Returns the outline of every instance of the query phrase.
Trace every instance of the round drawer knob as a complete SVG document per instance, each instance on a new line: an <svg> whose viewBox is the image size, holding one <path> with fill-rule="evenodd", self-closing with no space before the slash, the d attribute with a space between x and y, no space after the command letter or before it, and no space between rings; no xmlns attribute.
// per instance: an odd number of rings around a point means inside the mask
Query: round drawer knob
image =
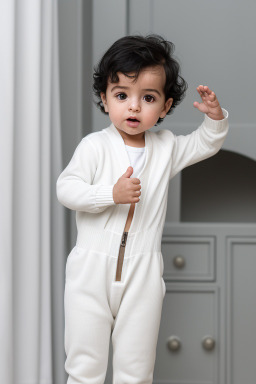
<svg viewBox="0 0 256 384"><path fill-rule="evenodd" d="M202 341L203 348L208 351L213 350L215 346L215 340L210 336L206 336Z"/></svg>
<svg viewBox="0 0 256 384"><path fill-rule="evenodd" d="M177 255L179 256L177 256L173 259L173 263L176 268L180 269L184 268L185 264L186 264L185 260L183 256Z"/></svg>
<svg viewBox="0 0 256 384"><path fill-rule="evenodd" d="M172 336L168 338L167 343L169 349L173 352L175 352L179 350L181 346L181 342L179 338L175 336Z"/></svg>

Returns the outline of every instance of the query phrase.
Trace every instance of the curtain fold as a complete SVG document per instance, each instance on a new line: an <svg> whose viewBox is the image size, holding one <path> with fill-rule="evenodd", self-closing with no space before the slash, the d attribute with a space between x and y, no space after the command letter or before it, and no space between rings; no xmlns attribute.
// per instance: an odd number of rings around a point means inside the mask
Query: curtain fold
<svg viewBox="0 0 256 384"><path fill-rule="evenodd" d="M51 130L51 182L51 249L51 296L52 300L51 305L52 314L51 318L52 334L52 352L53 374L53 384L64 384L67 380L68 376L64 369L64 365L66 356L64 349L64 296L66 259L68 254L69 246L65 233L68 222L67 212L62 205L58 202L56 194L56 182L59 175L63 168L61 124L60 89L59 76L59 56L58 11L58 1L55 0L53 10L53 27L52 64L51 113L51 126L55 128Z"/></svg>
<svg viewBox="0 0 256 384"><path fill-rule="evenodd" d="M7 384L63 384L65 379L63 338L64 334L63 306L64 272L65 260L64 211L57 201L55 189L56 179L62 168L60 119L58 53L58 17L57 0L9 0L0 4L0 36L1 50L4 60L1 60L0 121L1 130L0 147L1 207L0 226L0 274L0 335L1 339L0 382Z"/></svg>
<svg viewBox="0 0 256 384"><path fill-rule="evenodd" d="M13 321L12 298L13 294L12 289L12 270L13 264L12 255L13 251L12 234L12 222L13 208L12 204L13 192L13 162L14 112L14 31L15 18L14 13L15 8L14 4L14 0L7 2L0 2L0 43L1 53L4 60L1 60L1 65L0 116L0 178L1 182L0 193L0 209L1 213L0 220L0 318L0 341L2 348L0 363L0 382L9 383L13 382L12 362L13 350Z"/></svg>

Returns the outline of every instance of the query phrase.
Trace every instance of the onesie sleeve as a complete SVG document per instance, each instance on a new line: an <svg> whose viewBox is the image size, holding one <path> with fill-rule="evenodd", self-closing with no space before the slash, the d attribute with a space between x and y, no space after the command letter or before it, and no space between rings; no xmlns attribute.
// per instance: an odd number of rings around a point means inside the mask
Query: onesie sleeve
<svg viewBox="0 0 256 384"><path fill-rule="evenodd" d="M98 185L100 184L93 185L93 180L97 167L97 154L93 144L92 144L90 140L85 137L78 145L69 163L57 179L56 187L57 197L60 203L71 210L82 211L93 213L98 213L103 211L108 207L115 204L113 197L113 189L114 185Z"/></svg>
<svg viewBox="0 0 256 384"><path fill-rule="evenodd" d="M194 131L190 134L184 136L182 135L174 135L174 144L172 154L172 165L170 175L170 179L174 177L179 172L184 168L215 155L221 148L229 129L228 116L228 112L222 108L224 119L220 120L214 120L205 115L203 123Z"/></svg>

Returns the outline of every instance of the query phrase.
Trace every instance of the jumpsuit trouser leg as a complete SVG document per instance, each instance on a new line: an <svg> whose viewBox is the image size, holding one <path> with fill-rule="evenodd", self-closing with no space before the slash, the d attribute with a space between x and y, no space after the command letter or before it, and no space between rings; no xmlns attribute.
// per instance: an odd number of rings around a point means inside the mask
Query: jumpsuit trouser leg
<svg viewBox="0 0 256 384"><path fill-rule="evenodd" d="M151 251L145 253L133 254L129 252L125 253L122 269L121 281L115 281L116 274L117 258L102 253L85 250L77 246L72 250L67 262L66 273L65 300L65 348L67 356L65 368L69 376L67 384L104 384L108 362L109 343L112 333L113 353L113 384L151 384L153 380L153 373L156 355L156 348L161 316L162 304L165 293L164 283L161 274L161 254Z"/></svg>
<svg viewBox="0 0 256 384"><path fill-rule="evenodd" d="M165 294L165 288L162 280L156 272L158 269L158 259L157 254L151 253L133 257L130 264L131 280L127 274L126 285L122 299L114 324L112 336L113 350L113 384L151 384L153 381L153 374L156 356L156 350L160 324L163 298ZM119 289L122 289L120 284Z"/></svg>
<svg viewBox="0 0 256 384"><path fill-rule="evenodd" d="M65 321L65 349L67 357L65 364L65 369L69 376L66 384L99 384L104 383L108 362L109 344L113 319L107 298L107 273L109 259L104 255L86 251L80 248L75 247L69 256L66 267L66 279L64 299Z"/></svg>

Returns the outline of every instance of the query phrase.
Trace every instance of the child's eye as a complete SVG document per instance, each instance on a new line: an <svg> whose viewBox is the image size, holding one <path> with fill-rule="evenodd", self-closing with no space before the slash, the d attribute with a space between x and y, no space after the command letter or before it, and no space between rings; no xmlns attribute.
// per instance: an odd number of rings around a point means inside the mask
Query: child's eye
<svg viewBox="0 0 256 384"><path fill-rule="evenodd" d="M115 96L120 100L125 100L127 97L128 96L124 93L120 93Z"/></svg>
<svg viewBox="0 0 256 384"><path fill-rule="evenodd" d="M145 101L150 103L154 101L155 101L155 97L151 95L145 95L144 97Z"/></svg>

